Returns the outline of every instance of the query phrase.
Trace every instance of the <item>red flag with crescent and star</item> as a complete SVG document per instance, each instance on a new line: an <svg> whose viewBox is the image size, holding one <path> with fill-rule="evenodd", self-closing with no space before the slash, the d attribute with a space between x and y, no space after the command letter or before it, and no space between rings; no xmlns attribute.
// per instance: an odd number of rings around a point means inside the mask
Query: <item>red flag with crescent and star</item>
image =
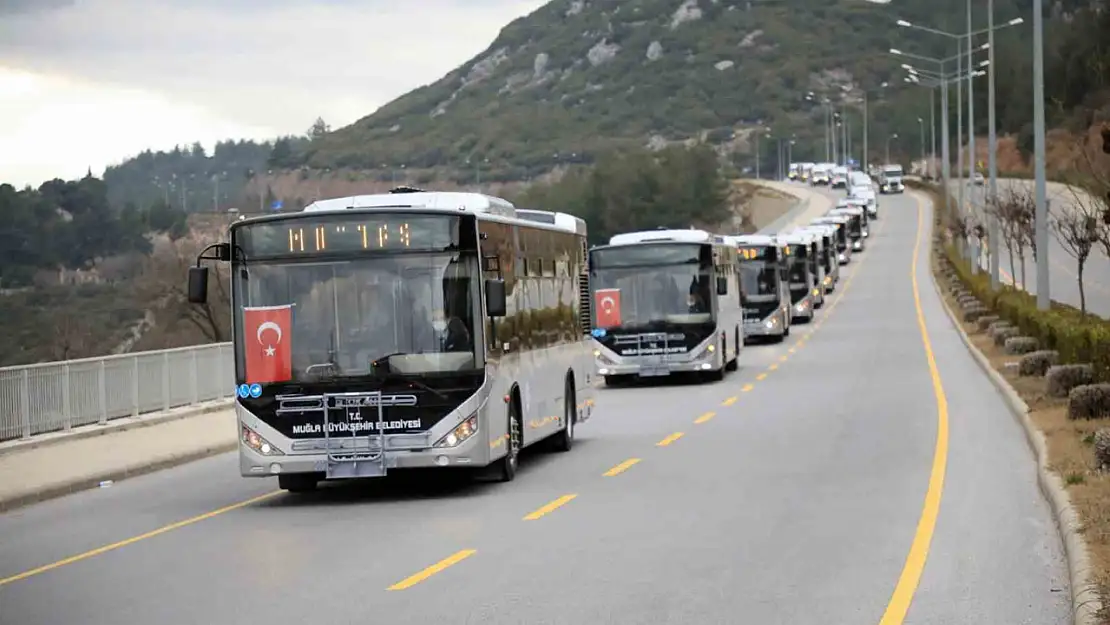
<svg viewBox="0 0 1110 625"><path fill-rule="evenodd" d="M243 326L244 334L242 338L244 346L245 362L245 383L250 384L289 381L292 377L292 359L291 338L292 305L266 307L247 307L243 309L244 321Z"/></svg>
<svg viewBox="0 0 1110 625"><path fill-rule="evenodd" d="M596 319L596 327L605 329L621 325L620 294L620 289L598 289L595 293Z"/></svg>

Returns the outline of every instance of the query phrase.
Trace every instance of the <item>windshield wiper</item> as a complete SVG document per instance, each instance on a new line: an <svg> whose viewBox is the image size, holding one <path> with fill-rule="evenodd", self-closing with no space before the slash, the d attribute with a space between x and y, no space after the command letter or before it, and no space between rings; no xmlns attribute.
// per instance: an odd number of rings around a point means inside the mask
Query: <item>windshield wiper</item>
<svg viewBox="0 0 1110 625"><path fill-rule="evenodd" d="M400 381L408 383L419 388L433 393L442 399L447 399L447 394L418 380L405 377L398 373L392 371L388 363L389 359L394 356L408 354L402 351L388 354L371 361L370 365L372 377L376 377L375 371L384 364L387 368L384 375L383 383L389 381Z"/></svg>

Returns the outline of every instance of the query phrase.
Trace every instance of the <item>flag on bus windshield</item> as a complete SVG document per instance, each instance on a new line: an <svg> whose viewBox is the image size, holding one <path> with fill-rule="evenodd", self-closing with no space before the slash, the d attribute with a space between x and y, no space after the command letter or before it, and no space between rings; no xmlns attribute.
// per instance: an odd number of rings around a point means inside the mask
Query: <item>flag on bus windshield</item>
<svg viewBox="0 0 1110 625"><path fill-rule="evenodd" d="M595 293L596 321L597 328L609 328L621 325L620 293L620 289L598 289Z"/></svg>
<svg viewBox="0 0 1110 625"><path fill-rule="evenodd" d="M245 382L249 384L287 381L292 378L292 361L291 337L292 305L283 306L244 308L243 336L245 361Z"/></svg>

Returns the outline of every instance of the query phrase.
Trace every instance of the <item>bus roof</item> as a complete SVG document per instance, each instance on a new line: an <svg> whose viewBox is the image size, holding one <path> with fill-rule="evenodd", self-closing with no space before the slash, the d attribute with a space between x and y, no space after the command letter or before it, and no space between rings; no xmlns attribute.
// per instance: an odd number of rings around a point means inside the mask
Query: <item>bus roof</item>
<svg viewBox="0 0 1110 625"><path fill-rule="evenodd" d="M777 242L772 236L756 234L747 234L745 235L737 235L728 237L735 245L762 246L776 246Z"/></svg>
<svg viewBox="0 0 1110 625"><path fill-rule="evenodd" d="M777 235L777 239L783 243L806 245L815 241L815 237L811 233L794 231L788 233Z"/></svg>
<svg viewBox="0 0 1110 625"><path fill-rule="evenodd" d="M516 207L510 202L501 198L478 193L464 192L432 192L406 187L399 187L388 193L351 196L318 200L305 207L302 212L341 211L350 209L395 207L400 208L417 208L423 210L441 210L445 212L465 212L490 214L510 218L517 218Z"/></svg>
<svg viewBox="0 0 1110 625"><path fill-rule="evenodd" d="M581 218L566 213L540 210L536 209L518 209L516 211L516 216L520 219L553 225L560 229L584 235L587 233L586 221Z"/></svg>
<svg viewBox="0 0 1110 625"><path fill-rule="evenodd" d="M721 235L713 234L703 230L691 229L687 230L675 229L660 229L656 230L632 232L614 235L610 238L609 245L625 245L645 243L671 242L680 243L705 243L726 244L725 238Z"/></svg>

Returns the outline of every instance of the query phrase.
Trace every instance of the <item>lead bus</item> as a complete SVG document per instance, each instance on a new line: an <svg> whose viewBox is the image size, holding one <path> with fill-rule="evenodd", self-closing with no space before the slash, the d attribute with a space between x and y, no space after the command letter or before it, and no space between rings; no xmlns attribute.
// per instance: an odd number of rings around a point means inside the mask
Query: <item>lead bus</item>
<svg viewBox="0 0 1110 625"><path fill-rule="evenodd" d="M522 219L509 201L476 193L427 192L403 187L388 193L316 201L301 212L239 220L230 227L228 242L208 246L189 271L188 300L203 304L209 287L206 260L230 262L240 467L243 477L277 476L280 487L293 492L311 490L322 480L379 477L397 468L482 468L482 473L506 482L515 477L520 449L544 441L560 452L572 448L575 426L589 419L592 409L593 364L589 334L590 305L586 269L586 226L582 220L566 214L532 211Z"/></svg>
<svg viewBox="0 0 1110 625"><path fill-rule="evenodd" d="M699 230L659 230L614 235L607 245L592 248L589 253L590 286L593 292L593 337L597 371L609 385L633 376L646 377L665 376L677 373L694 373L719 381L725 373L736 369L743 342L741 302L736 261L737 249L722 236Z"/></svg>

